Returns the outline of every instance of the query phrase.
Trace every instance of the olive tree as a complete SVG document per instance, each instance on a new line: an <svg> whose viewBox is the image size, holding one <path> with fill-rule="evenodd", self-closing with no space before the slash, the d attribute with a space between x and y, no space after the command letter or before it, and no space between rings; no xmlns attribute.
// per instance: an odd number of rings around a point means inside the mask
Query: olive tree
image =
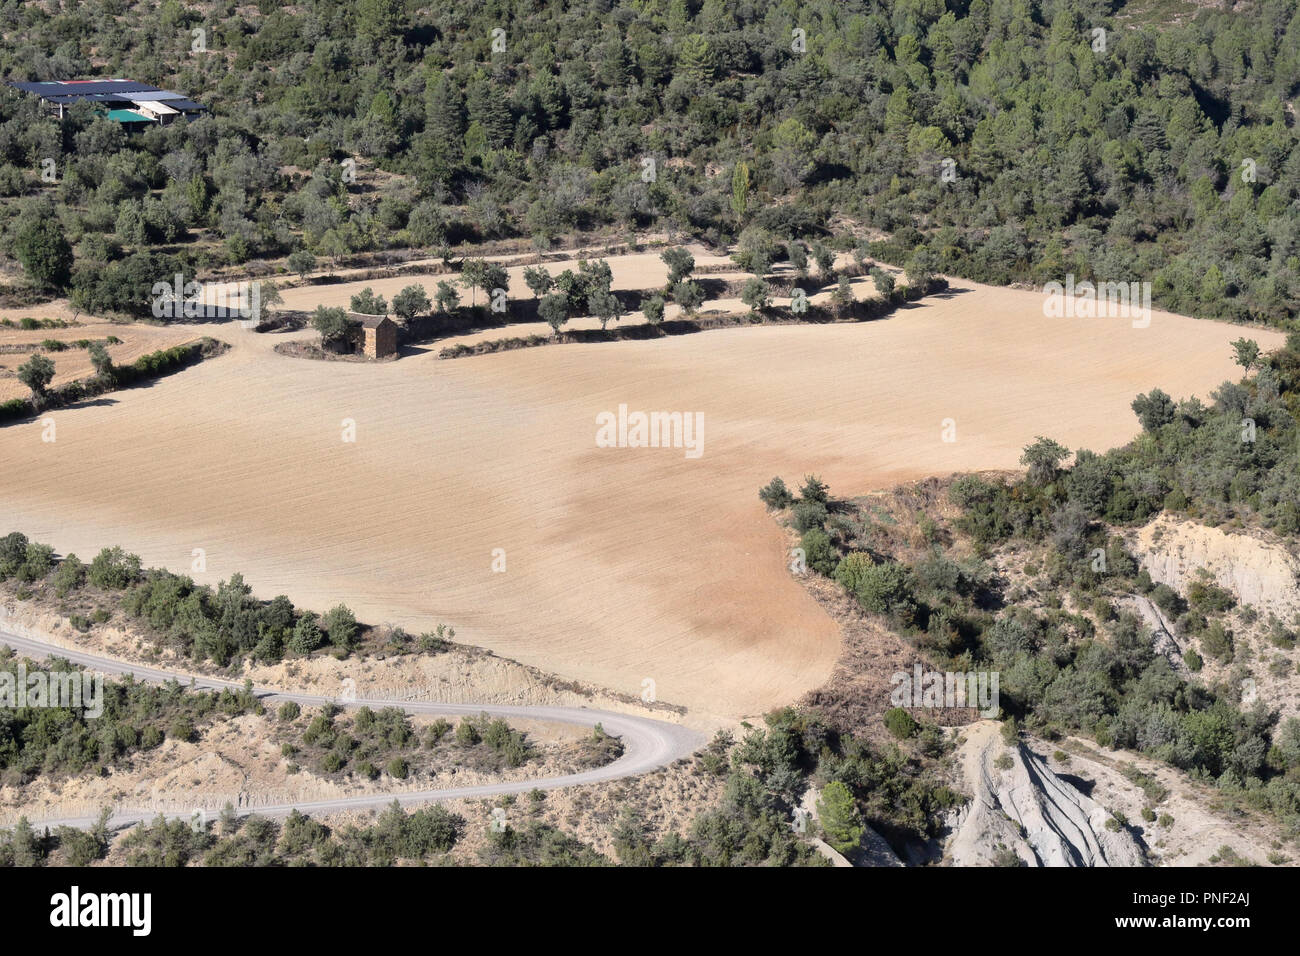
<svg viewBox="0 0 1300 956"><path fill-rule="evenodd" d="M568 299L564 294L558 292L547 295L540 301L538 310L541 318L552 327L554 334L558 335L561 328L568 318Z"/></svg>
<svg viewBox="0 0 1300 956"><path fill-rule="evenodd" d="M37 354L32 356L30 360L19 367L17 373L20 382L31 390L33 401L38 403L44 400L55 373L55 366L53 360L44 355Z"/></svg>
<svg viewBox="0 0 1300 956"><path fill-rule="evenodd" d="M417 315L428 312L431 308L431 302L423 286L418 284L414 284L404 288L394 296L392 306L395 313L408 323Z"/></svg>

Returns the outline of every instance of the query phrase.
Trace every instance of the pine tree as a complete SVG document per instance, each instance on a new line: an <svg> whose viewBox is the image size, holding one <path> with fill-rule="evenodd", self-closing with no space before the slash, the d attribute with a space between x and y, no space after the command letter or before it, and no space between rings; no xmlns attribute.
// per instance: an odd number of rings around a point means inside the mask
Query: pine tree
<svg viewBox="0 0 1300 956"><path fill-rule="evenodd" d="M732 209L738 220L743 223L748 206L748 201L750 181L750 172L748 164L744 162L737 162L734 169L732 179L732 192L731 203Z"/></svg>

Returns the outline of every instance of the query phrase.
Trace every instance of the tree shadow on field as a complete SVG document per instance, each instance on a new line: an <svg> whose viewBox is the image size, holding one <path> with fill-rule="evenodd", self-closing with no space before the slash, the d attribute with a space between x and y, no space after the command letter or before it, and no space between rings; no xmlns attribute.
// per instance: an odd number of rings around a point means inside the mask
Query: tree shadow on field
<svg viewBox="0 0 1300 956"><path fill-rule="evenodd" d="M913 301L907 301L897 306L897 311L912 310L931 304L931 300L948 300L975 290L967 288L952 288L950 285L947 289L927 294L924 298Z"/></svg>
<svg viewBox="0 0 1300 956"><path fill-rule="evenodd" d="M102 397L84 399L62 406L59 410L65 410L96 407L102 407L115 405L119 403L117 399L110 398Z"/></svg>
<svg viewBox="0 0 1300 956"><path fill-rule="evenodd" d="M949 299L975 291L974 289L964 287L956 288L949 286L946 290L928 294L925 299ZM926 300L922 300L915 304L920 304Z"/></svg>
<svg viewBox="0 0 1300 956"><path fill-rule="evenodd" d="M399 346L397 354L399 358L403 358L415 356L432 352L432 348L419 345L404 344Z"/></svg>

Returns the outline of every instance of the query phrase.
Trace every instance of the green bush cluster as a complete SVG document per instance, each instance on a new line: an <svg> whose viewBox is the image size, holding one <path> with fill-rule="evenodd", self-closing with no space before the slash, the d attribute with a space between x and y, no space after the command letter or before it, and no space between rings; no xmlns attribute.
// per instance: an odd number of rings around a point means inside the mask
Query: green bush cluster
<svg viewBox="0 0 1300 956"><path fill-rule="evenodd" d="M214 589L162 568L143 569L140 558L116 546L102 549L87 567L74 553L56 563L52 547L28 541L22 533L14 532L0 539L0 582L11 577L24 582L47 580L61 599L88 585L100 590L130 616L149 625L159 641L195 659L205 659L224 665L243 656L266 662L280 660L287 654L308 655L327 642L336 653L345 654L356 648L361 628L351 610L341 603L322 616L297 609L284 594L267 602L257 599L238 572Z"/></svg>
<svg viewBox="0 0 1300 956"><path fill-rule="evenodd" d="M42 776L57 777L97 772L115 766L137 752L158 746L166 737L189 739L215 718L260 712L261 708L248 685L241 691L204 692L188 690L173 682L163 685L104 680L101 715L87 717L86 708L27 707L0 710L0 780L17 785ZM29 674L41 669L60 674L80 673L66 661L56 658L40 664L25 662ZM16 678L19 660L8 648L3 648L0 665ZM83 697L83 706L91 703Z"/></svg>

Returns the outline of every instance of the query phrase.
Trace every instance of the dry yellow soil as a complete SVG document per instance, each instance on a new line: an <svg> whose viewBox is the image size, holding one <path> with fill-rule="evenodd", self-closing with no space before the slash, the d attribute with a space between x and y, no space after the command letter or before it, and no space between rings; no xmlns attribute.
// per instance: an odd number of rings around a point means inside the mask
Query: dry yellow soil
<svg viewBox="0 0 1300 956"><path fill-rule="evenodd" d="M287 594L300 605L322 609L344 600L365 620L396 622L415 632L446 621L467 641L559 674L638 695L649 678L659 699L721 716L752 715L797 698L829 677L840 645L836 626L787 570L781 529L765 517L756 490L771 477L818 472L840 494L856 494L932 473L1015 467L1022 448L1039 434L1098 450L1128 440L1138 428L1128 403L1155 385L1178 397L1207 393L1234 372L1229 342L1243 333L1237 327L1156 313L1149 328L1134 329L1128 319L1046 319L1040 295L956 281L952 292L871 323L734 329L642 342L558 346L440 362L431 350L382 364L312 362L275 355L270 348L284 336L258 335L230 323L186 328L231 342L231 352L145 388L113 393L104 404L56 412L57 442L43 443L38 422L0 428L0 498L5 504L3 524L87 558L103 544L120 543L150 563L189 572L194 548L206 551L206 571L194 576L211 584L241 570L259 595ZM689 460L680 448L598 448L596 417L622 403L631 409L703 413L703 455ZM1251 332L1266 349L1281 344L1281 335ZM493 548L506 552L506 572L493 573ZM944 419L955 420L956 442L943 441ZM343 441L344 419L355 422L355 442Z"/></svg>
<svg viewBox="0 0 1300 956"><path fill-rule="evenodd" d="M103 341L114 335L122 342L106 346L115 365L127 365L142 355L179 345L197 338L192 327L182 326L168 327L139 324L118 324L86 318L73 327L30 330L0 327L0 346L23 346L38 345L48 339L66 343L69 347L63 351L40 351L55 363L54 388L94 374L87 349L71 345L80 340ZM0 401L28 396L31 392L17 379L17 369L31 358L32 352L0 352ZM20 318L25 316L70 318L47 308L43 315L33 310L11 310L16 316L0 313L0 318Z"/></svg>

